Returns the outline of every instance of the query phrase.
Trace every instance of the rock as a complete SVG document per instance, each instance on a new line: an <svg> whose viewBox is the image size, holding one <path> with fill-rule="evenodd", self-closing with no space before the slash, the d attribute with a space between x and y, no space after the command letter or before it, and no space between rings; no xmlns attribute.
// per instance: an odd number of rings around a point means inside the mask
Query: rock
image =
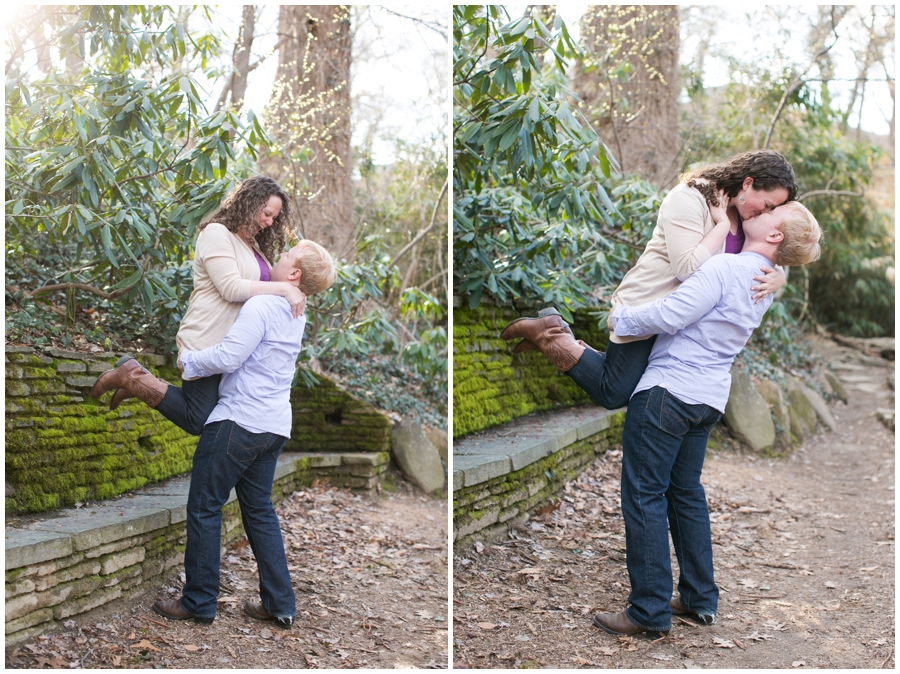
<svg viewBox="0 0 900 674"><path fill-rule="evenodd" d="M756 389L769 406L774 421L776 437L775 444L778 448L787 449L791 444L791 423L789 409L780 386L772 380L763 379L755 384Z"/></svg>
<svg viewBox="0 0 900 674"><path fill-rule="evenodd" d="M846 389L840 379L835 374L827 370L824 373L824 379L828 382L836 397L846 404L848 401L848 395Z"/></svg>
<svg viewBox="0 0 900 674"><path fill-rule="evenodd" d="M754 386L749 375L736 367L732 367L731 373L732 377L731 388L723 419L733 435L756 451L772 448L775 441L775 427L767 402Z"/></svg>
<svg viewBox="0 0 900 674"><path fill-rule="evenodd" d="M15 496L16 492L15 487L8 482L5 482L6 491L5 495L7 499Z"/></svg>
<svg viewBox="0 0 900 674"><path fill-rule="evenodd" d="M791 408L792 431L798 438L802 438L813 433L816 427L817 413L805 391L809 390L798 380L790 375L786 375L785 379L787 383L788 393L787 398Z"/></svg>
<svg viewBox="0 0 900 674"><path fill-rule="evenodd" d="M448 435L445 430L438 428L432 428L425 426L424 431L426 436L436 448L439 455L446 465L448 458Z"/></svg>
<svg viewBox="0 0 900 674"><path fill-rule="evenodd" d="M444 485L445 473L437 449L425 435L420 425L405 416L400 423L393 428L391 436L391 451L404 475L428 493L440 488Z"/></svg>
<svg viewBox="0 0 900 674"><path fill-rule="evenodd" d="M818 417L827 428L831 431L836 430L837 424L824 398L817 392L801 383L800 385L815 410Z"/></svg>

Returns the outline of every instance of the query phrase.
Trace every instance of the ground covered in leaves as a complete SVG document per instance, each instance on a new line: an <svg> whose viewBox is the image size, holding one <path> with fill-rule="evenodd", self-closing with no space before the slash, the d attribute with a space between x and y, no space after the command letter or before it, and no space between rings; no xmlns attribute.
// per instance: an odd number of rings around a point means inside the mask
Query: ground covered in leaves
<svg viewBox="0 0 900 674"><path fill-rule="evenodd" d="M270 622L254 621L241 612L245 599L259 601L257 567L245 538L228 548L223 558L217 620L210 626L166 620L149 609L154 599L179 597L184 575L175 572L144 595L65 622L65 629L7 650L6 668L281 668L446 668L448 663L447 530L448 513L445 498L428 499L405 485L393 494L361 495L325 486L316 486L297 492L277 506L297 598L298 616L292 631L284 631Z"/></svg>
<svg viewBox="0 0 900 674"><path fill-rule="evenodd" d="M894 364L825 342L819 346L847 382L851 401L831 407L840 428L808 438L803 448L784 458L764 458L731 446L709 454L703 476L711 513L715 570L721 591L717 623L705 628L675 617L669 635L656 641L645 636L615 637L592 626L591 617L595 611L616 612L626 607L629 585L625 564L624 526L619 505L621 450L608 452L566 488L557 501L540 506L525 525L511 531L506 541L479 543L458 553L454 561L454 667L468 668L894 668L894 435L876 417L877 408L894 407L887 382Z"/></svg>

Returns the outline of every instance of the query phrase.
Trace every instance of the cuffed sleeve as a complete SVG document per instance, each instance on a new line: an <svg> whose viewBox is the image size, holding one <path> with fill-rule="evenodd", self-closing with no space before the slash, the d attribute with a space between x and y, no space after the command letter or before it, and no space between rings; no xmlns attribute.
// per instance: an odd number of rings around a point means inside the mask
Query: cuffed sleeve
<svg viewBox="0 0 900 674"><path fill-rule="evenodd" d="M667 297L636 307L619 307L613 316L614 330L617 335L637 337L663 333L673 334L700 319L716 306L722 296L724 286L715 269L702 267Z"/></svg>
<svg viewBox="0 0 900 674"><path fill-rule="evenodd" d="M185 378L204 377L216 374L234 372L246 361L265 336L265 319L260 302L248 301L242 308L237 319L221 343L203 350L194 352L184 351L181 356Z"/></svg>

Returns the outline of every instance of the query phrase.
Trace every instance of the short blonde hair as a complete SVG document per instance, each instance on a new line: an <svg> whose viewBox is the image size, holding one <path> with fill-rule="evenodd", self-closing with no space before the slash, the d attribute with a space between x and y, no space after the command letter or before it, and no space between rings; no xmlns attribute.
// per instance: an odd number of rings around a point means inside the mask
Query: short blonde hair
<svg viewBox="0 0 900 674"><path fill-rule="evenodd" d="M301 270L302 274L298 288L308 296L325 290L333 285L336 277L336 269L334 261L329 252L322 246L310 240L302 240L296 245L302 249L297 257L295 267Z"/></svg>
<svg viewBox="0 0 900 674"><path fill-rule="evenodd" d="M821 241L823 233L817 221L810 211L799 202L791 201L779 207L781 209L789 209L790 213L785 218L777 227L785 236L775 252L775 262L782 266L797 266L809 263L818 259L821 254Z"/></svg>

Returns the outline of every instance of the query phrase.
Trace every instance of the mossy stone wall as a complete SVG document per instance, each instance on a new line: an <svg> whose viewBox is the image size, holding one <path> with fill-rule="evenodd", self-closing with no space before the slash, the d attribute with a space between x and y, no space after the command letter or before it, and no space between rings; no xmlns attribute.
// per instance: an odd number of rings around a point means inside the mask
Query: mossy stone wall
<svg viewBox="0 0 900 674"><path fill-rule="evenodd" d="M5 423L6 513L11 514L45 511L85 500L102 500L190 470L197 438L184 432L139 401L130 400L113 412L108 409L108 395L98 400L91 398L90 391L97 377L114 366L118 354L106 353L92 355L49 349L43 352L27 347L8 347L6 351L6 412ZM181 381L177 370L166 366L162 356L139 356L138 360L156 375L173 382Z"/></svg>
<svg viewBox="0 0 900 674"><path fill-rule="evenodd" d="M131 399L114 411L108 409L109 394L95 401L89 394L97 377L114 366L119 353L86 354L50 349L41 352L30 347L7 347L6 352L6 413L5 422L6 514L42 512L88 500L103 500L190 471L198 438L186 433L140 401ZM361 453L377 454L377 460L362 457L350 465L346 456L334 465L318 465L317 470L337 486L372 489L385 471L385 457L390 450L391 421L368 403L353 398L325 376L318 375L319 385L310 389L300 384L292 390L293 434L284 451L296 452ZM178 385L181 374L161 356L141 355L137 359L155 375Z"/></svg>
<svg viewBox="0 0 900 674"><path fill-rule="evenodd" d="M319 382L314 388L307 388L301 383L294 387L291 394L291 402L293 418L292 436L284 449L288 452L389 452L392 422L371 404L355 398L341 389L329 378L320 374L315 374Z"/></svg>
<svg viewBox="0 0 900 674"><path fill-rule="evenodd" d="M501 424L532 412L590 402L588 397L571 378L559 373L555 366L539 352L511 353L515 342L506 342L500 338L500 333L507 324L519 317L536 315L536 309L520 309L482 305L475 309L454 307L453 364L454 437L460 437L473 432ZM605 349L609 334L600 329L595 318L585 312L577 316L572 328L576 337L601 350Z"/></svg>
<svg viewBox="0 0 900 674"><path fill-rule="evenodd" d="M475 540L488 540L504 535L508 528L526 520L528 510L551 498L579 474L598 456L621 442L625 416L624 409L609 418L610 425L605 430L567 445L558 451L521 469L470 487L464 487L453 492L454 547L461 549Z"/></svg>

